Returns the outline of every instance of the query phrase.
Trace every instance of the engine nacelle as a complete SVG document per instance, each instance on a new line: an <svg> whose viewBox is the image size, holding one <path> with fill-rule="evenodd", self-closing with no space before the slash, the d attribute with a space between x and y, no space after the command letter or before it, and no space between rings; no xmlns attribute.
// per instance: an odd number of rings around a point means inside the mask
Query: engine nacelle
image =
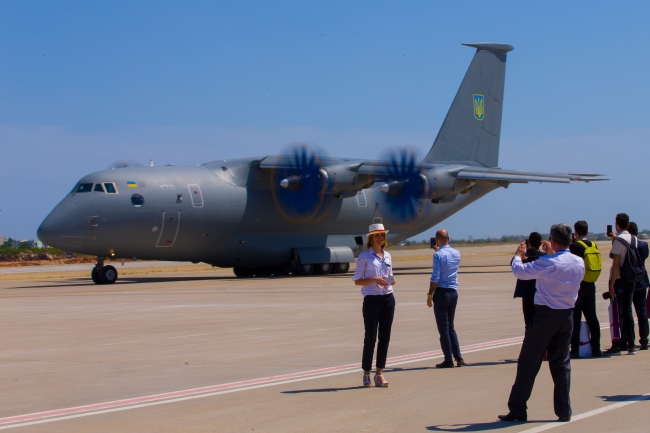
<svg viewBox="0 0 650 433"><path fill-rule="evenodd" d="M467 193L476 182L476 181L465 179L457 179L455 173L460 169L451 167L436 168L426 171L427 187L425 198L429 198L435 203L446 203L453 202L458 194L462 194Z"/></svg>
<svg viewBox="0 0 650 433"><path fill-rule="evenodd" d="M351 164L339 164L325 167L320 169L321 177L323 180L323 189L326 194L331 194L338 198L346 198L356 196L357 192L366 187L369 181L368 176L362 174L358 174L355 169L360 165L358 162Z"/></svg>

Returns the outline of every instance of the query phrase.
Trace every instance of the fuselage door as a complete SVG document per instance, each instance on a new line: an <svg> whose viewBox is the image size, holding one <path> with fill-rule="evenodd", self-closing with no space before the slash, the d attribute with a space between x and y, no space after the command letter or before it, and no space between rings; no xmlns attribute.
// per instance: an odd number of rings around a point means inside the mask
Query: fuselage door
<svg viewBox="0 0 650 433"><path fill-rule="evenodd" d="M188 186L193 207L203 207L203 200L200 188L198 185L194 184L190 184Z"/></svg>
<svg viewBox="0 0 650 433"><path fill-rule="evenodd" d="M163 211L163 217L162 228L161 233L156 246L159 247L171 247L174 243L176 239L178 232L180 220L180 211Z"/></svg>

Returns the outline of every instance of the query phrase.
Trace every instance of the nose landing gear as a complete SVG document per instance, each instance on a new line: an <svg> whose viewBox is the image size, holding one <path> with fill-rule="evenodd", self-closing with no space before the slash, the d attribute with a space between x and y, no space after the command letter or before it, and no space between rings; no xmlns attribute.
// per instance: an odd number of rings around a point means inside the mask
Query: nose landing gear
<svg viewBox="0 0 650 433"><path fill-rule="evenodd" d="M91 273L91 278L95 284L113 284L117 280L118 274L116 268L110 265L104 265L104 257L98 257L97 262Z"/></svg>

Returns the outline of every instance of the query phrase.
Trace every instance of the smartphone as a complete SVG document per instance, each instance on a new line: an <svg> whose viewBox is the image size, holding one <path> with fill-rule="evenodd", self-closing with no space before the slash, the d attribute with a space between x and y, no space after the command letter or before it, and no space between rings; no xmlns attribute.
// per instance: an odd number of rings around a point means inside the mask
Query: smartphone
<svg viewBox="0 0 650 433"><path fill-rule="evenodd" d="M384 280L390 285L395 281L393 276L388 276L384 277Z"/></svg>
<svg viewBox="0 0 650 433"><path fill-rule="evenodd" d="M612 234L612 225L607 225L607 231L606 233L608 236L611 232Z"/></svg>
<svg viewBox="0 0 650 433"><path fill-rule="evenodd" d="M529 239L525 239L525 245L526 247L530 247Z"/></svg>

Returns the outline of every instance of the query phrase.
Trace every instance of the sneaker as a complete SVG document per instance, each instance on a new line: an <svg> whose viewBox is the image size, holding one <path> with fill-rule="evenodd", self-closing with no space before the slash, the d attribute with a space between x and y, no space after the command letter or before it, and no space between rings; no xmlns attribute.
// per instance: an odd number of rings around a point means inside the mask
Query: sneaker
<svg viewBox="0 0 650 433"><path fill-rule="evenodd" d="M634 347L630 347L627 354L630 355L636 355L636 349Z"/></svg>
<svg viewBox="0 0 650 433"><path fill-rule="evenodd" d="M640 350L648 350L648 344L642 344L640 348Z"/></svg>
<svg viewBox="0 0 650 433"><path fill-rule="evenodd" d="M614 346L602 353L608 355L613 355L620 354L621 352L621 351L620 347L619 347Z"/></svg>

